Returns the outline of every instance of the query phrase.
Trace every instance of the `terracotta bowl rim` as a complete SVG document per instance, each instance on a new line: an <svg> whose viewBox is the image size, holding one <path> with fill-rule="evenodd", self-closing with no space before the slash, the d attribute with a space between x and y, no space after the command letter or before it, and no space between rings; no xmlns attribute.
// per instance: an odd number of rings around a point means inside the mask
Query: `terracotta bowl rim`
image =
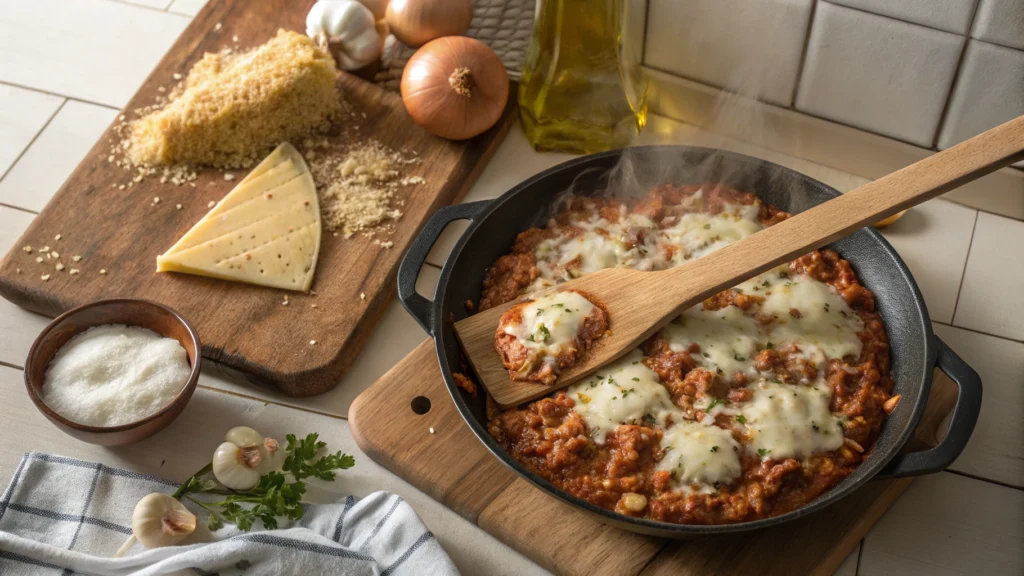
<svg viewBox="0 0 1024 576"><path fill-rule="evenodd" d="M137 298L115 298L94 301L69 310L53 319L37 336L27 356L24 374L24 381L28 395L38 409L52 420L75 430L92 433L107 434L128 431L162 418L175 409L183 402L188 402L197 386L202 364L202 349L197 331L178 311L158 302ZM190 374L184 385L175 397L158 411L139 420L115 426L95 426L78 423L54 411L42 399L31 379L31 367L41 360L38 357L40 345L55 328L69 318L91 308L124 306L128 304L138 304L158 308L174 317L186 329L195 360L192 364ZM125 323L127 325L148 329L165 337L172 337L149 326ZM47 367L52 360L51 357L46 359ZM107 324L96 324L90 328ZM44 383L39 383L40 391Z"/></svg>

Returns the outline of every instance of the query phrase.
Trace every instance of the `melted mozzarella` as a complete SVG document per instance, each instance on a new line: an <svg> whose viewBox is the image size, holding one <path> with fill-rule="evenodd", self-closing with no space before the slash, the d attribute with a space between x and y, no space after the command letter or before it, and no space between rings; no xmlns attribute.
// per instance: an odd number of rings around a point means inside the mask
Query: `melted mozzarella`
<svg viewBox="0 0 1024 576"><path fill-rule="evenodd" d="M567 393L575 402L575 411L579 413L589 428L595 443L604 444L607 433L621 424L639 424L646 419L648 423L664 426L667 415L680 412L673 404L666 388L659 383L658 376L641 362L642 356L639 350L633 350L618 360L599 370L597 374L568 388Z"/></svg>
<svg viewBox="0 0 1024 576"><path fill-rule="evenodd" d="M524 347L536 351L538 356L551 359L567 347L575 347L577 343L577 335L586 318L590 315L595 306L578 292L563 291L532 301L521 309L522 322L505 326L504 333L515 335Z"/></svg>
<svg viewBox="0 0 1024 576"><path fill-rule="evenodd" d="M697 343L700 347L700 353L690 354L699 365L712 371L720 370L730 376L736 372L753 373L753 358L763 346L757 321L735 306L730 306L714 311L704 310L701 304L689 309L674 322L666 326L661 333L675 352L686 351L692 343Z"/></svg>
<svg viewBox="0 0 1024 576"><path fill-rule="evenodd" d="M863 321L852 310L833 287L818 281L806 275L797 275L786 279L776 276L776 280L770 282L761 311L777 318L771 325L771 338L776 343L793 343L798 345L803 353L821 369L824 367L826 358L842 359L847 356L859 358L863 344L856 334L863 330ZM791 308L800 312L800 318L790 315Z"/></svg>
<svg viewBox="0 0 1024 576"><path fill-rule="evenodd" d="M829 410L831 391L827 386L808 386L761 382L754 389L753 399L741 408L751 440L746 446L749 452L767 458L805 458L811 454L838 449L844 442L839 420Z"/></svg>
<svg viewBox="0 0 1024 576"><path fill-rule="evenodd" d="M739 453L741 446L733 437L731 432L713 425L709 425L683 420L665 430L661 445L665 455L657 465L657 470L672 471L674 482L679 486L687 486L695 483L702 484L712 484L730 481L740 476L742 471Z"/></svg>

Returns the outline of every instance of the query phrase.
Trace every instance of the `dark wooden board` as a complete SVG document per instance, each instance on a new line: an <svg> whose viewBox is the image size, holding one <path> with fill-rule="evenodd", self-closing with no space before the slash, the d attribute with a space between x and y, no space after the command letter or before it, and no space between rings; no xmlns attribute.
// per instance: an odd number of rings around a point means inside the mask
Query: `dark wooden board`
<svg viewBox="0 0 1024 576"><path fill-rule="evenodd" d="M512 102L495 128L473 140L456 143L433 137L411 122L398 95L345 73L338 80L345 99L356 112L359 130L346 130L362 140L373 138L396 150L416 152L423 163L404 172L424 177L427 183L403 189L404 214L393 233L379 238L394 244L387 249L358 234L347 240L325 232L313 287L316 296L288 293L290 304L282 307L283 291L179 274L155 274L155 259L206 213L208 201L221 199L247 172L235 171L235 181L225 181L221 171L201 171L196 187L162 184L152 176L123 191L110 185L129 182L131 176L107 161L113 132L107 131L0 264L0 294L20 306L50 316L99 298L136 297L159 301L180 311L199 330L204 356L258 384L274 386L285 394L300 396L322 393L335 385L356 356L394 292L394 277L402 254L423 223L438 208L457 200L467 191L517 116ZM173 73L185 74L203 54L230 46L240 48L262 44L282 28L303 31L306 12L314 0L215 0L207 3L125 108L128 112L153 103L161 87L171 86ZM22 245L50 246L70 269L72 254L84 256L77 277L34 262L36 255L21 252ZM40 281L43 273L51 273L50 281ZM162 201L151 206L154 196Z"/></svg>
<svg viewBox="0 0 1024 576"><path fill-rule="evenodd" d="M359 396L349 410L349 423L359 447L377 462L549 570L564 575L736 575L740 574L777 575L831 574L910 483L910 478L872 481L843 500L816 513L778 527L755 532L702 538L683 542L638 535L612 527L547 495L506 468L479 442L462 420L443 385L432 342L427 340ZM956 385L936 370L931 395L912 442L914 450L936 445L956 398ZM430 399L430 410L420 416L411 409L412 400L420 395Z"/></svg>

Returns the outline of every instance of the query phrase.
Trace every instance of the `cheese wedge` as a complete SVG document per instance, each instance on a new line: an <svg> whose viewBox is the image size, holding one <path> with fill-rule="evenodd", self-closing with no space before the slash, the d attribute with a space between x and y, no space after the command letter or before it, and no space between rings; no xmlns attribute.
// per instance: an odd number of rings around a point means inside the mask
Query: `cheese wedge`
<svg viewBox="0 0 1024 576"><path fill-rule="evenodd" d="M319 252L321 232L321 221L315 185L304 159L289 143L283 143L260 164L165 253L157 258L157 272L180 272L289 290L307 291L311 286Z"/></svg>

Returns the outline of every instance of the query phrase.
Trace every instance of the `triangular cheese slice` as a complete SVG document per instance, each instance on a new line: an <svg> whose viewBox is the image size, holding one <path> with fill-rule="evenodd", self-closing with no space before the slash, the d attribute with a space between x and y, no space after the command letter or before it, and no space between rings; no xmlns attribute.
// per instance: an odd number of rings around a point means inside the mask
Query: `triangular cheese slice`
<svg viewBox="0 0 1024 576"><path fill-rule="evenodd" d="M157 271L175 271L284 289L306 291L310 288L318 257L321 232L320 212L314 182L302 157L290 144L284 143L259 165L164 254L157 257Z"/></svg>

